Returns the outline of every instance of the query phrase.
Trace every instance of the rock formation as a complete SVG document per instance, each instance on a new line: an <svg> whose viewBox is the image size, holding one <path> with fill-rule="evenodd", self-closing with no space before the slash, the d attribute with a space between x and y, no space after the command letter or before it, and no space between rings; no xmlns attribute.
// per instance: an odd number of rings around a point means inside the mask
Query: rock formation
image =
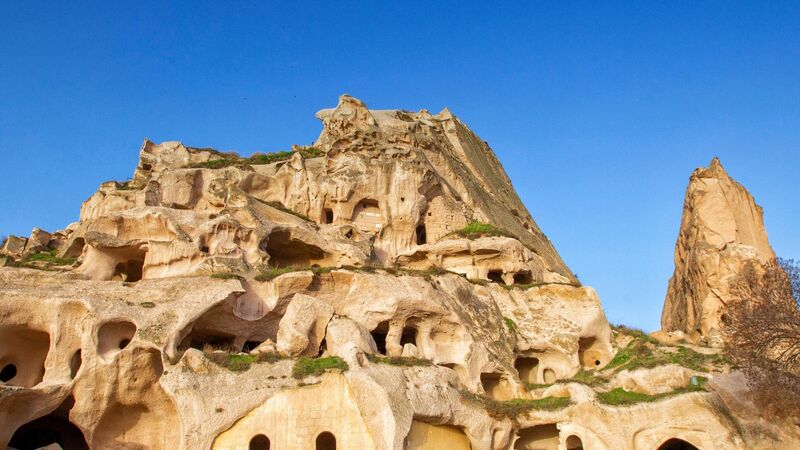
<svg viewBox="0 0 800 450"><path fill-rule="evenodd" d="M714 345L720 344L720 328L724 322L726 306L733 300L729 285L748 263L764 263L776 257L769 244L763 220L763 212L752 196L744 187L729 176L718 159L714 158L708 167L696 169L692 174L686 193L680 230L675 249L675 271L669 282L662 317L662 330L667 332L680 331L696 343L700 338Z"/></svg>
<svg viewBox="0 0 800 450"><path fill-rule="evenodd" d="M106 183L81 206L80 221L52 234L36 229L29 238L9 237L4 244L5 265L0 272L0 448L185 449L556 449L669 449L675 443L718 449L798 444L800 438L780 422L766 422L744 406L732 411L722 396L732 384L719 382L727 368L715 349L658 346L636 331L610 328L594 289L580 285L522 204L490 148L447 110L440 113L370 110L358 100L343 95L336 108L318 113L324 128L314 146L247 157L172 143L145 142L132 180Z"/></svg>

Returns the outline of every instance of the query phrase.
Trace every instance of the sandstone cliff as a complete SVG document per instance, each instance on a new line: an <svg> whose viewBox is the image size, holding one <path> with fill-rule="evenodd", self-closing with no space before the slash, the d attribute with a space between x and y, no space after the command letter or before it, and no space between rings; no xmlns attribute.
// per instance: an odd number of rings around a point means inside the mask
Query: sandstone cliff
<svg viewBox="0 0 800 450"><path fill-rule="evenodd" d="M368 110L360 101L344 95L336 108L318 113L324 128L314 146L246 157L170 142L144 142L132 180L106 182L81 206L80 221L53 233L36 228L28 238L11 237L2 245L0 275L0 448L133 449L344 449L385 450L669 449L679 445L721 449L798 447L800 436L781 421L767 421L729 398L747 399L747 391L723 374L729 369L717 349L660 346L638 331L610 327L594 289L580 286L522 204L490 148L446 110L438 114Z"/></svg>
<svg viewBox="0 0 800 450"><path fill-rule="evenodd" d="M708 167L695 170L691 176L685 199L680 230L675 249L675 271L669 282L662 317L662 330L667 331L681 331L695 341L701 338L719 345L719 331L724 319L726 306L731 302L730 283L748 262L763 263L774 258L774 253L769 244L763 220L763 212L752 196L744 187L729 176L718 159L714 158Z"/></svg>

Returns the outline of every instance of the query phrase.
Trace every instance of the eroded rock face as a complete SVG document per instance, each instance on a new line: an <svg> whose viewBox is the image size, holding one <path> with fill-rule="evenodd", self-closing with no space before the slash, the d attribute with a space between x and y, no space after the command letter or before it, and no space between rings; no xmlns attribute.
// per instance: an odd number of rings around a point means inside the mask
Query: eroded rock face
<svg viewBox="0 0 800 450"><path fill-rule="evenodd" d="M82 205L80 221L52 234L36 228L29 238L8 238L1 251L11 261L0 272L0 448L36 448L48 445L80 449L177 449L350 448L385 450L508 449L653 449L674 438L705 448L738 448L800 442L778 424L763 431L760 417L751 421L757 432L741 437L729 416L714 409L728 397L704 391L630 407L601 405L599 393L621 386L637 393L661 395L684 387L697 372L672 366L620 372L601 387L590 387L586 380L614 364L616 339L594 289L579 285L517 197L490 148L447 110L440 113L369 110L359 101L344 95L336 108L318 113L324 128L314 147L295 147L291 153L243 158L173 142L144 142L132 181L106 183ZM473 220L494 226L492 234L454 233ZM570 397L554 408L533 407L556 397Z"/></svg>
<svg viewBox="0 0 800 450"><path fill-rule="evenodd" d="M769 244L763 218L763 211L746 189L730 177L716 157L707 168L699 168L691 175L684 205L681 226L675 250L675 272L670 279L662 315L662 331L681 331L694 341L701 339L716 345L721 344L719 331L723 324L726 307L733 300L729 284L750 263L762 264L774 258L775 254Z"/></svg>

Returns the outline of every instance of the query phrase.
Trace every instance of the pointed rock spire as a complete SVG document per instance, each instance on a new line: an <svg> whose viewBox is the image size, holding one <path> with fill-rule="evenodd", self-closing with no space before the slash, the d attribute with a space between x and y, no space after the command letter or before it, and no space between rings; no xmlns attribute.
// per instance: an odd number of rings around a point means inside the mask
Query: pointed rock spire
<svg viewBox="0 0 800 450"><path fill-rule="evenodd" d="M719 159L715 156L707 168L698 168L692 173L686 193L680 230L675 249L675 271L670 280L662 314L662 330L667 331L682 331L694 340L703 339L712 344L720 344L719 332L726 308L731 299L730 283L749 261L764 263L776 256L769 244L764 224L762 208L756 204L752 195L741 185L728 175Z"/></svg>

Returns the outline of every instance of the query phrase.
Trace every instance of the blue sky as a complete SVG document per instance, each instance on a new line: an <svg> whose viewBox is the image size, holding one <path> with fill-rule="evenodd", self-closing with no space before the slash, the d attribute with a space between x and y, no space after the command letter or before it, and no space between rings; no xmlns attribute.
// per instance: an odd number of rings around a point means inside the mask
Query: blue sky
<svg viewBox="0 0 800 450"><path fill-rule="evenodd" d="M79 2L3 2L0 18L0 151L5 163L0 176L0 234L28 234L35 225L54 231L77 219L80 204L105 180L131 177L138 149L144 137L248 153L278 150L314 141L321 128L313 113L335 104L339 94L349 92L373 108L438 109L448 107L494 148L531 213L581 280L598 290L610 321L657 330L678 230L685 186L692 170L718 155L732 176L744 184L764 208L770 240L779 256L800 258L800 205L796 171L800 165L800 2L527 2L489 5L469 2L379 2L314 4L298 2Z"/></svg>

